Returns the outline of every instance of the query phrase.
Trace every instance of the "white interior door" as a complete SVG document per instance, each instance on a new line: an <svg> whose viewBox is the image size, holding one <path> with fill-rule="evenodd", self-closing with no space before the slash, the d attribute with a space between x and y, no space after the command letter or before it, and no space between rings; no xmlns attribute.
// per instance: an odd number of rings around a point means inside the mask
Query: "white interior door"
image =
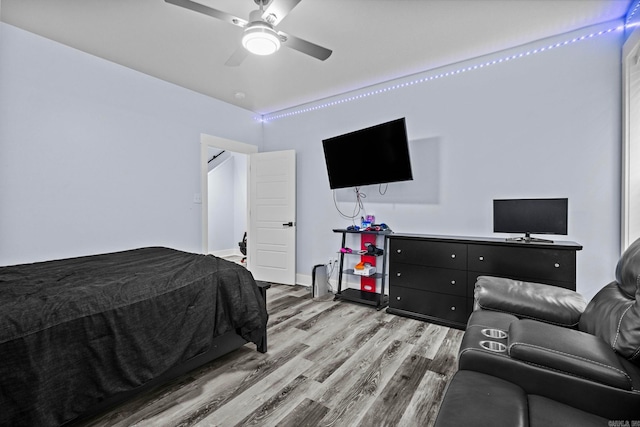
<svg viewBox="0 0 640 427"><path fill-rule="evenodd" d="M248 253L247 266L257 280L295 285L296 245L296 179L295 150L268 152L251 154L249 162L249 229L247 239Z"/></svg>

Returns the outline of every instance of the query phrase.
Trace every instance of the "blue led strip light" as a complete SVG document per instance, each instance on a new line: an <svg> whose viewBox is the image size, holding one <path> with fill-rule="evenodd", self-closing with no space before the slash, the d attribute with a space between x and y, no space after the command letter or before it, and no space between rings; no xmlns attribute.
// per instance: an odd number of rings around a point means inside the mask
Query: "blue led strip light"
<svg viewBox="0 0 640 427"><path fill-rule="evenodd" d="M640 8L640 0L635 0L635 4L632 10L627 14L626 21L625 21L628 26L632 21L633 20L635 15L638 11Z"/></svg>
<svg viewBox="0 0 640 427"><path fill-rule="evenodd" d="M623 30L626 26L619 26L577 37L564 41L533 49L523 52L510 55L497 59L465 67L450 71L397 84L363 93L316 105L287 112L279 113L267 114L257 118L258 121L266 122L301 114L314 111L368 97L414 85L448 77L476 70L533 55L579 42L588 39L608 34L615 31Z"/></svg>

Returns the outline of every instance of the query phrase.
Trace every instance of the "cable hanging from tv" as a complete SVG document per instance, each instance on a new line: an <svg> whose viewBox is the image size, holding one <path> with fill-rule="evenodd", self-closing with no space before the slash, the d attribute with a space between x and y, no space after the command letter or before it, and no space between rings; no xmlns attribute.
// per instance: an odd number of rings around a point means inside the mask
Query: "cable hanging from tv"
<svg viewBox="0 0 640 427"><path fill-rule="evenodd" d="M355 192L356 196L356 202L354 206L353 214L349 215L341 211L338 205L336 198L336 189L333 190L333 196L334 206L342 218L353 220L361 216L361 211L365 211L363 199L367 197L365 193L361 192L359 187L355 187L353 191Z"/></svg>

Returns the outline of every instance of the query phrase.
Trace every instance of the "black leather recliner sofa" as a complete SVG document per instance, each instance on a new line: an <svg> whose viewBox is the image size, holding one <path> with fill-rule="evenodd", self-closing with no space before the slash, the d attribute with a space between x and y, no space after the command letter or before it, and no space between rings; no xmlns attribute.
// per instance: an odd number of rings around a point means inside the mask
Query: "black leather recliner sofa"
<svg viewBox="0 0 640 427"><path fill-rule="evenodd" d="M437 427L469 425L480 426L626 426L640 425L640 300L640 239L625 251L617 264L614 281L601 289L587 305L579 293L553 286L485 276L478 279L475 289L475 309L469 319L459 354L459 369L448 386L436 423Z"/></svg>

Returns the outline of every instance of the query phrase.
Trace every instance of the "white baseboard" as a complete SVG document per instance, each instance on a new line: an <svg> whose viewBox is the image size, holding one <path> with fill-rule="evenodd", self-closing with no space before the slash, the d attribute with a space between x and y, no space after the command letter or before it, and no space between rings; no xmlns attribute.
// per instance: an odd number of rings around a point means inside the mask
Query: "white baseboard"
<svg viewBox="0 0 640 427"><path fill-rule="evenodd" d="M312 275L296 274L296 284L302 286L311 287L313 282L312 279ZM331 285L331 289L335 292L337 289L337 280L331 279L330 278L329 283Z"/></svg>
<svg viewBox="0 0 640 427"><path fill-rule="evenodd" d="M309 287L312 285L312 276L310 275L296 274L296 284L299 285Z"/></svg>

